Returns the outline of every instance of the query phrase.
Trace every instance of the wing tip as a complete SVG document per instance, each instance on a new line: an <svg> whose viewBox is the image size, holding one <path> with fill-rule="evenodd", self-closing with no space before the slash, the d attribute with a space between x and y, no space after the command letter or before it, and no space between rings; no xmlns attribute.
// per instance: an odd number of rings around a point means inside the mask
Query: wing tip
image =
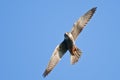
<svg viewBox="0 0 120 80"><path fill-rule="evenodd" d="M42 76L45 78L49 73L50 71L45 70Z"/></svg>
<svg viewBox="0 0 120 80"><path fill-rule="evenodd" d="M97 7L93 7L93 8L89 10L86 14L91 14L88 20L89 21L92 17L97 9Z"/></svg>
<svg viewBox="0 0 120 80"><path fill-rule="evenodd" d="M94 7L90 10L93 12L95 12L97 9L97 7Z"/></svg>
<svg viewBox="0 0 120 80"><path fill-rule="evenodd" d="M46 71L45 71L42 76L45 78L47 75Z"/></svg>
<svg viewBox="0 0 120 80"><path fill-rule="evenodd" d="M92 8L96 10L97 8L98 7L94 7Z"/></svg>

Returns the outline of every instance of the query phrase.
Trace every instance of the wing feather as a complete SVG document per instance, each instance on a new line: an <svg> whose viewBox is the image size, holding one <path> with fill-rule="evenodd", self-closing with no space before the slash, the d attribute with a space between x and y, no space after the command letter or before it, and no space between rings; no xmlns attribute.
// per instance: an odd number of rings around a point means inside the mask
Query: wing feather
<svg viewBox="0 0 120 80"><path fill-rule="evenodd" d="M47 67L43 74L44 77L46 77L52 70L60 60L67 50L66 43L64 40L61 44L56 47L51 57Z"/></svg>
<svg viewBox="0 0 120 80"><path fill-rule="evenodd" d="M73 37L75 41L77 37L82 30L85 26L87 23L91 18L95 12L97 7L95 7L91 9L81 17L80 17L76 23L74 25L72 29L71 33L73 36Z"/></svg>

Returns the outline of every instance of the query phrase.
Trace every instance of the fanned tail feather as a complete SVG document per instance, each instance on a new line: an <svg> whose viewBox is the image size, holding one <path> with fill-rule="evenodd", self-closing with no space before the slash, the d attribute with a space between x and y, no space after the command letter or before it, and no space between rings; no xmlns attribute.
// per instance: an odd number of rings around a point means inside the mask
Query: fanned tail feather
<svg viewBox="0 0 120 80"><path fill-rule="evenodd" d="M71 54L71 64L76 64L74 63L78 62L79 58L80 58L82 53L80 49L78 48L77 47L76 52L75 50L73 54Z"/></svg>

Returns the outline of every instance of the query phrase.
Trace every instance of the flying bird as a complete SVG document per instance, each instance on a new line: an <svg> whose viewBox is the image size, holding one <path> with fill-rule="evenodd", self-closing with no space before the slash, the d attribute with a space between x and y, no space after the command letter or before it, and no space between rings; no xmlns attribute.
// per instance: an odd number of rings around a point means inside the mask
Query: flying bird
<svg viewBox="0 0 120 80"><path fill-rule="evenodd" d="M43 75L43 77L46 77L52 70L61 59L63 55L67 52L67 49L70 53L71 57L71 64L76 64L74 63L78 62L79 59L82 53L80 49L75 45L75 41L77 38L79 34L91 18L95 12L97 7L95 7L89 10L89 11L79 18L77 22L75 22L71 31L72 32L66 32L64 35L64 40L58 45L57 46L54 51L51 57L47 67L44 72Z"/></svg>

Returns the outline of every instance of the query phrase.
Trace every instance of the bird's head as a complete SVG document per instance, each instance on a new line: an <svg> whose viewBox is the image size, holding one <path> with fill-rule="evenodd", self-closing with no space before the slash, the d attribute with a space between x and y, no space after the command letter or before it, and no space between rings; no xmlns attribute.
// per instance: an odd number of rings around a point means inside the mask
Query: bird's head
<svg viewBox="0 0 120 80"><path fill-rule="evenodd" d="M68 39L73 40L73 37L71 33L70 32L66 32L64 35L64 38L68 40Z"/></svg>

